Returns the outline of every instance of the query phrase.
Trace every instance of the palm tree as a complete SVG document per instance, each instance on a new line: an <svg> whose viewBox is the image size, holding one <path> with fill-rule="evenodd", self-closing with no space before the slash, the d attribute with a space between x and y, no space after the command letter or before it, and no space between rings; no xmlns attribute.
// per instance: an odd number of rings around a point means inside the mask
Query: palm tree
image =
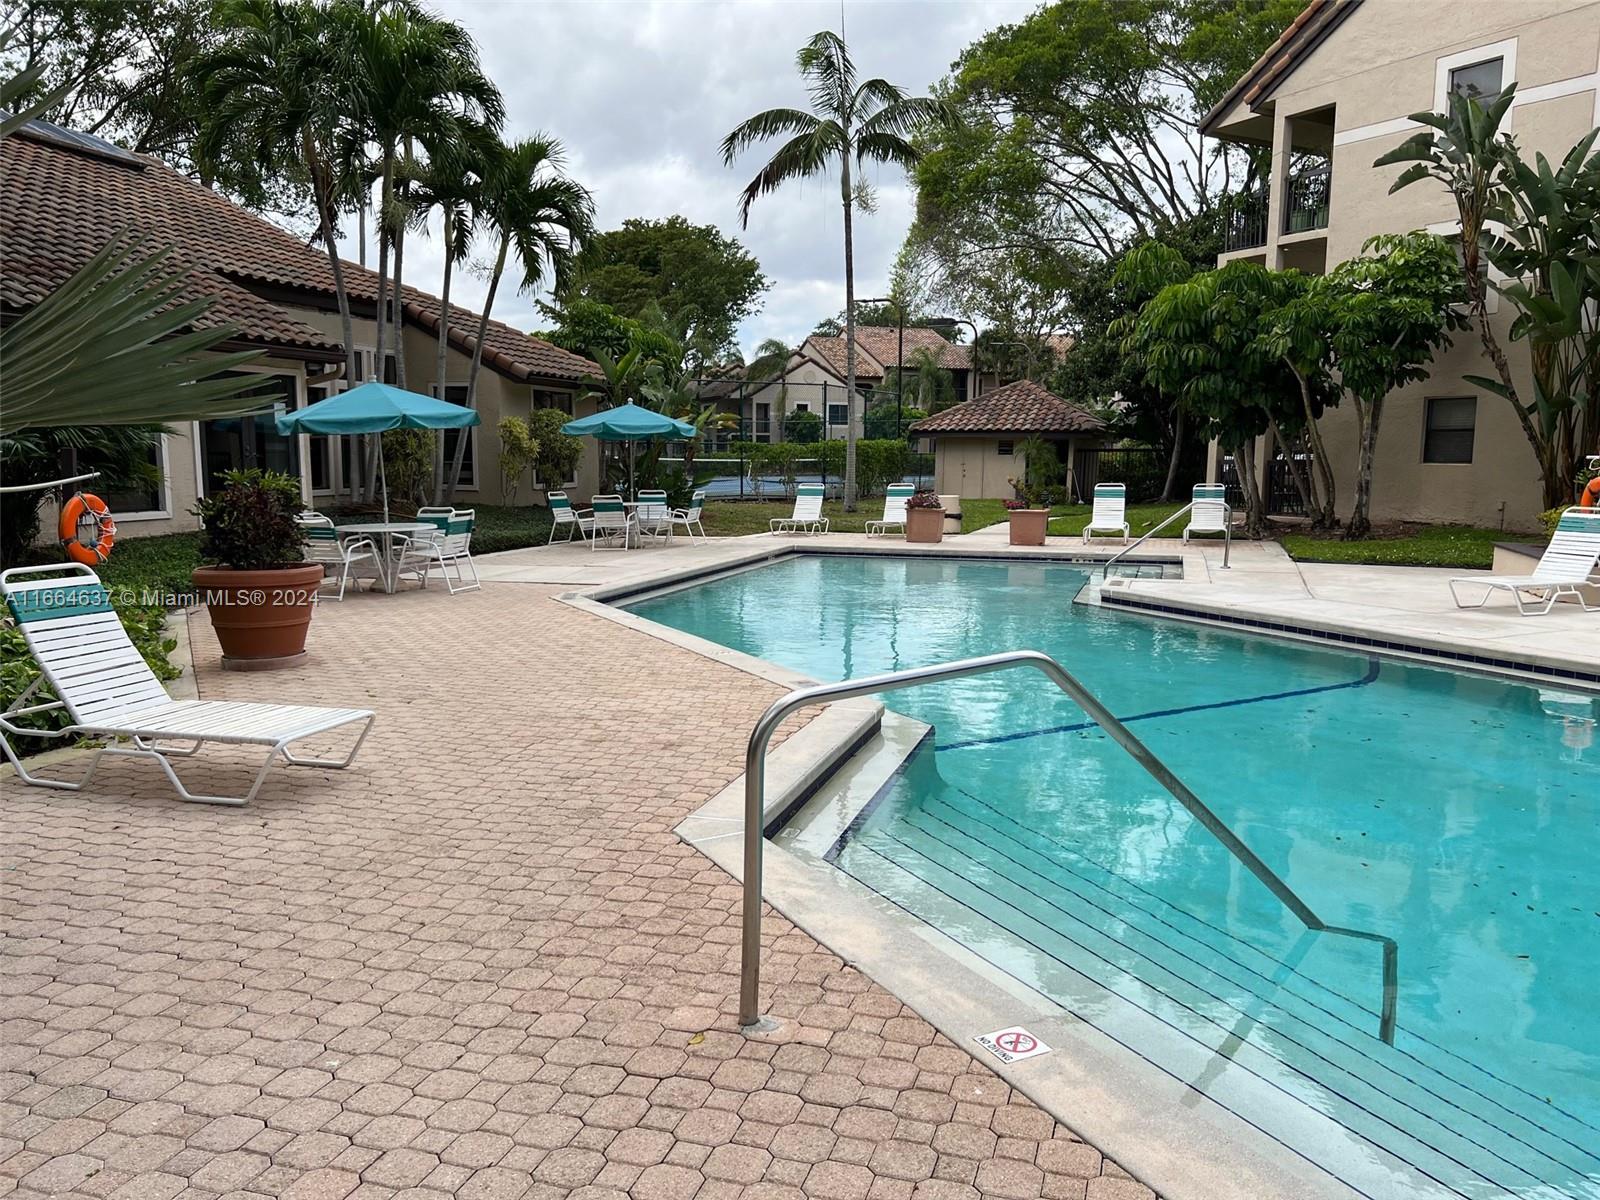
<svg viewBox="0 0 1600 1200"><path fill-rule="evenodd" d="M468 378L467 406L475 406L476 389L491 310L510 256L514 251L519 269L518 292L535 289L549 276L557 293L567 287L575 254L593 233L594 202L588 190L564 174L565 150L558 140L543 133L506 145L497 144L485 155L481 215L498 243L478 327ZM447 496L453 496L463 464L466 438L457 439Z"/></svg>
<svg viewBox="0 0 1600 1200"><path fill-rule="evenodd" d="M773 427L781 431L787 416L788 369L790 361L798 351L798 347L791 347L780 338L767 338L756 347L755 357L746 367L747 378L756 382L777 381L778 393L776 418ZM752 434L753 430L754 413L752 409Z"/></svg>
<svg viewBox="0 0 1600 1200"><path fill-rule="evenodd" d="M227 158L250 160L260 172L308 180L334 284L346 356L347 379L356 375L353 327L349 299L337 243L337 219L355 185L339 147L349 140L348 120L357 100L353 78L341 54L354 0L323 6L272 0L224 0L215 19L226 31L216 49L198 57L189 69L202 97L197 157L214 162Z"/></svg>
<svg viewBox="0 0 1600 1200"><path fill-rule="evenodd" d="M730 166L748 147L786 134L790 136L743 191L739 209L742 226L747 227L750 207L756 198L775 191L786 182L824 174L838 165L843 216L846 305L847 440L845 474L845 506L853 512L856 502L856 417L860 400L856 386L852 215L856 205L869 206L870 193L852 183L852 164L891 163L910 169L921 156L908 138L917 128L931 122L950 120L949 108L938 99L912 97L880 77L857 83L855 67L842 37L830 31L817 32L798 53L795 61L811 95L811 111L780 107L756 115L735 128L721 143L724 162Z"/></svg>

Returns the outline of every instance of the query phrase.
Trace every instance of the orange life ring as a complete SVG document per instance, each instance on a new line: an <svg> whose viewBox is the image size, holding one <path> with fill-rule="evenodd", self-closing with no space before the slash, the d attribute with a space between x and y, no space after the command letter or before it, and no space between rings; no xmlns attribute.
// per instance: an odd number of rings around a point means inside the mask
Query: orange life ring
<svg viewBox="0 0 1600 1200"><path fill-rule="evenodd" d="M1600 475L1589 480L1578 502L1578 508L1600 508Z"/></svg>
<svg viewBox="0 0 1600 1200"><path fill-rule="evenodd" d="M94 566L106 561L115 541L116 527L108 507L103 500L91 493L78 493L71 497L62 508L58 524L58 533L65 546L65 552L71 560L85 565ZM98 536L92 547L78 540L78 527L86 516L93 521Z"/></svg>

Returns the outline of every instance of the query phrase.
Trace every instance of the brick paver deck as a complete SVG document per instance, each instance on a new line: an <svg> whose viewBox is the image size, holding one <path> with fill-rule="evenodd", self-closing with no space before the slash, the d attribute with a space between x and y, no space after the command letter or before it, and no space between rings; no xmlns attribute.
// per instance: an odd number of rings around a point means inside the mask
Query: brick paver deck
<svg viewBox="0 0 1600 1200"><path fill-rule="evenodd" d="M744 733L776 691L763 681L554 602L550 586L495 583L476 595L358 596L317 613L310 664L291 674L222 674L204 617L192 621L201 695L373 706L379 724L351 771L279 770L246 810L182 804L151 765L109 760L87 794L2 786L0 1046L0 1194L137 1198L274 1196L297 1200L560 1197L710 1200L733 1196L833 1200L978 1197L1132 1200L1152 1195L902 1005L775 914L767 919L769 1010L790 1019L784 1042L749 1041L735 1031L738 887L671 832L676 823L739 774ZM245 778L243 761L211 754L187 772L221 788Z"/></svg>

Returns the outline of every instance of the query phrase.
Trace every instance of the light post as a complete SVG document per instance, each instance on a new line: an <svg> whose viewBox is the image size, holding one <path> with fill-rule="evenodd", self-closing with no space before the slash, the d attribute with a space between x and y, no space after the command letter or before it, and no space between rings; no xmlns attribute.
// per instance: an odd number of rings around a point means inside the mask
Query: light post
<svg viewBox="0 0 1600 1200"><path fill-rule="evenodd" d="M903 419L903 399L904 377L903 339L905 324L905 307L900 301L892 297L868 299L860 302L871 304L894 304L897 314L897 351L896 360L897 382L897 437L904 437Z"/></svg>

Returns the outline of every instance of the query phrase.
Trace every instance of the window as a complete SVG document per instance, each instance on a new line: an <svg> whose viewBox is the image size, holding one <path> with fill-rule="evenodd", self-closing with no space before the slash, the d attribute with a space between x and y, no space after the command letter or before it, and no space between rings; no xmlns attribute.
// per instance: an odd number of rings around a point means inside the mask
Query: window
<svg viewBox="0 0 1600 1200"><path fill-rule="evenodd" d="M443 454L446 474L453 469L458 442L465 437L465 448L459 482L460 487L476 489L475 459L476 441L473 428L463 429L447 429L443 431ZM443 390L442 398L448 402L466 406L468 399L468 388L466 384L447 384ZM440 390L435 386L435 394Z"/></svg>
<svg viewBox="0 0 1600 1200"><path fill-rule="evenodd" d="M535 409L550 408L557 409L569 415L573 415L573 394L569 392L554 391L535 388L532 392L532 404Z"/></svg>
<svg viewBox="0 0 1600 1200"><path fill-rule="evenodd" d="M755 402L752 435L752 440L761 441L770 441L772 432L771 411L771 402Z"/></svg>
<svg viewBox="0 0 1600 1200"><path fill-rule="evenodd" d="M157 516L167 515L165 465L165 436L160 434L147 449L145 459L152 472L149 476L125 487L106 490L96 489L117 520L131 519L146 514Z"/></svg>
<svg viewBox="0 0 1600 1200"><path fill-rule="evenodd" d="M1472 462L1475 425L1476 398L1472 397L1451 397L1447 398L1429 398L1426 402L1426 425L1422 459L1424 463L1464 464Z"/></svg>
<svg viewBox="0 0 1600 1200"><path fill-rule="evenodd" d="M1001 440L997 442L997 453L1002 456L1012 456L1014 453L1014 441L1010 440Z"/></svg>
<svg viewBox="0 0 1600 1200"><path fill-rule="evenodd" d="M331 492L333 488L333 439L326 435L314 435L309 438L309 453L313 492ZM327 398L331 393L329 387L321 385L307 387L307 406Z"/></svg>
<svg viewBox="0 0 1600 1200"><path fill-rule="evenodd" d="M1504 58L1497 57L1479 62L1449 69L1448 87L1451 94L1484 100L1498 95L1502 91Z"/></svg>
<svg viewBox="0 0 1600 1200"><path fill-rule="evenodd" d="M297 378L291 375L241 371L222 373L232 377L247 375L260 381L248 389L247 395L272 402L272 409L252 415L202 421L201 426L201 469L204 494L209 495L220 487L223 474L228 471L256 468L297 476L300 471L298 436L283 436L276 431L275 418L296 406Z"/></svg>
<svg viewBox="0 0 1600 1200"><path fill-rule="evenodd" d="M828 425L842 427L848 424L848 404L833 404L827 404Z"/></svg>

